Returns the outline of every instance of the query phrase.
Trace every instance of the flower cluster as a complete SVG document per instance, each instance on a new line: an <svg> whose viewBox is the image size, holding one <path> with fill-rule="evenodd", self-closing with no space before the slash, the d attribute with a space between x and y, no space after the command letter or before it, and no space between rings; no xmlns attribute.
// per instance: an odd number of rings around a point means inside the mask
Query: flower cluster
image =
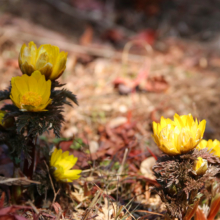
<svg viewBox="0 0 220 220"><path fill-rule="evenodd" d="M36 112L45 111L46 107L53 101L50 99L51 91L51 80L55 80L62 74L66 67L67 56L67 52L60 52L58 47L47 44L41 45L38 49L34 43L35 42L30 42L27 47L24 43L19 54L19 65L21 70L24 75L11 78L11 92L10 97L14 104L16 106L22 111Z"/></svg>
<svg viewBox="0 0 220 220"><path fill-rule="evenodd" d="M187 115L182 115L174 114L174 120L162 118L159 123L153 122L153 133L152 137L159 148L166 156L159 157L157 162L153 169L155 175L158 182L161 186L161 188L157 190L163 202L165 203L167 210L166 216L170 219L178 218L179 219L188 219L188 216L193 216L199 219L201 218L197 216L197 207L200 201L209 204L211 203L210 196L216 183L219 186L217 177L220 173L219 165L220 163L220 142L217 140L203 140L206 124L206 120L199 121L193 118L191 114ZM209 216L215 217L219 209L220 193L217 193L218 200L214 201L216 208L210 207L210 212L207 219L214 219Z"/></svg>
<svg viewBox="0 0 220 220"><path fill-rule="evenodd" d="M18 156L13 161L18 161L22 154L28 156L25 157L23 173L30 178L32 178L34 170L33 166L29 166L28 157L29 155L29 161L34 161L36 145L34 144L36 141L38 136L51 129L53 129L55 135L59 137L61 126L64 119L62 113L64 104L72 104L66 100L69 99L77 104L76 96L66 89L56 89L54 88L63 86L57 80L63 73L66 67L67 56L67 52L60 51L59 47L48 44L43 44L38 49L34 42L29 42L29 45L24 44L21 48L18 60L20 69L23 74L20 76L13 77L12 76L10 90L0 91L0 101L6 99L11 99L13 105L8 105L6 104L0 112L0 132L4 132L4 136L0 134L2 140L6 140L8 145L12 148L9 150ZM81 170L70 170L75 165L77 158L72 155L69 155L68 151L63 153L62 150L55 149L51 157L50 164L52 168L54 178L58 181L71 182L80 177ZM22 145L19 147L16 145Z"/></svg>
<svg viewBox="0 0 220 220"><path fill-rule="evenodd" d="M195 148L199 150L207 148L211 153L220 158L220 141L216 140L211 140L211 139L207 141L203 139L202 140L205 129L206 123L205 119L198 123L196 118L195 122L191 114L179 116L178 114L174 114L174 120L166 119L162 116L160 122L160 123L153 122L153 138L155 142L158 146L164 153L172 156L187 153Z"/></svg>

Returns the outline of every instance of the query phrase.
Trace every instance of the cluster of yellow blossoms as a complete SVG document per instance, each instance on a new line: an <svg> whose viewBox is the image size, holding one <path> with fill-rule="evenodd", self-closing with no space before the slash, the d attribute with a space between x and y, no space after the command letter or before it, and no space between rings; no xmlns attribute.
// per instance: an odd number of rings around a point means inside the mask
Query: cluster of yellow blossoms
<svg viewBox="0 0 220 220"><path fill-rule="evenodd" d="M213 140L202 140L206 124L205 120L200 121L194 120L191 114L179 116L178 114L174 114L174 120L168 119L161 117L160 123L153 122L153 139L160 149L162 151L166 154L173 156L183 154L189 152L195 148L199 150L206 148L217 157L220 157L220 142L217 140L211 141ZM207 161L200 157L198 157L194 165L194 170L196 171L197 175L201 175L203 172L207 170Z"/></svg>
<svg viewBox="0 0 220 220"><path fill-rule="evenodd" d="M19 65L21 70L24 75L11 78L11 93L10 97L14 104L22 111L31 111L33 112L46 111L46 107L53 101L50 99L51 87L51 80L55 80L62 74L66 67L67 56L67 52L60 52L58 47L47 44L41 45L38 49L34 43L35 42L30 42L27 47L24 43L19 54Z"/></svg>
<svg viewBox="0 0 220 220"><path fill-rule="evenodd" d="M34 42L30 42L27 47L24 43L19 54L19 66L23 74L22 76L13 77L11 80L11 90L10 97L13 103L20 111L37 112L47 111L46 107L54 101L50 98L51 94L51 89L52 81L55 80L62 75L66 67L67 56L67 52L60 52L58 47L47 44L41 45L38 49ZM77 158L72 155L69 155L69 151L63 152L60 150L55 149L51 156L50 165L54 171L53 174L57 181L71 182L76 179L80 177L81 170L72 170L71 168L76 164ZM5 126L3 120L5 113L4 111L0 111L0 126Z"/></svg>

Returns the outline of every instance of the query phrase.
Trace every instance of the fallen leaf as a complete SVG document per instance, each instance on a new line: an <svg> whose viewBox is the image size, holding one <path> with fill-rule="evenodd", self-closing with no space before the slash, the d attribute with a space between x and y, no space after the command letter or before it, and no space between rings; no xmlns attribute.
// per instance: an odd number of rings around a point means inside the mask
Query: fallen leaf
<svg viewBox="0 0 220 220"><path fill-rule="evenodd" d="M195 220L207 220L207 219L202 210L198 207L195 213L195 217L194 215Z"/></svg>
<svg viewBox="0 0 220 220"><path fill-rule="evenodd" d="M0 184L5 185L11 186L12 185L24 185L37 184L41 184L40 182L31 180L25 177L17 178L8 178L0 176Z"/></svg>
<svg viewBox="0 0 220 220"><path fill-rule="evenodd" d="M62 209L60 205L56 202L52 204L53 207L57 215L60 215L62 213Z"/></svg>
<svg viewBox="0 0 220 220"><path fill-rule="evenodd" d="M80 44L85 46L91 44L93 36L93 30L92 26L88 25L87 25L85 30L83 34L80 38L79 43L80 41Z"/></svg>
<svg viewBox="0 0 220 220"><path fill-rule="evenodd" d="M109 122L109 126L110 128L114 128L124 124L127 122L127 118L125 117L120 116L120 117L115 118L113 119Z"/></svg>
<svg viewBox="0 0 220 220"><path fill-rule="evenodd" d="M145 88L142 89L145 90L149 92L154 92L159 93L163 92L167 90L169 86L167 82L163 76L156 76L158 77L154 76L156 77L149 78L147 81Z"/></svg>
<svg viewBox="0 0 220 220"><path fill-rule="evenodd" d="M149 29L145 30L144 30L138 33L138 34L131 38L131 40L136 41L135 43L138 44L140 44L144 42L145 43L149 43L147 44L153 45L155 41L157 35L155 30Z"/></svg>
<svg viewBox="0 0 220 220"><path fill-rule="evenodd" d="M152 168L155 164L156 163L156 159L153 157L149 157L143 161L142 162L140 168L141 173L146 177L150 178L154 178Z"/></svg>

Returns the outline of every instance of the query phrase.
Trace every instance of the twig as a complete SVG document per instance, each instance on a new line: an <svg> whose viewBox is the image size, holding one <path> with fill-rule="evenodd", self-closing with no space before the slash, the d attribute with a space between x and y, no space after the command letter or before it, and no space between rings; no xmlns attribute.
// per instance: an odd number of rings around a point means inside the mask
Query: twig
<svg viewBox="0 0 220 220"><path fill-rule="evenodd" d="M9 185L22 185L37 184L41 184L40 182L31 180L25 177L15 178L10 178L0 177L0 184Z"/></svg>
<svg viewBox="0 0 220 220"><path fill-rule="evenodd" d="M40 213L34 204L33 204L29 199L26 203L30 205L37 215L39 215L40 220L41 219L45 219L44 218Z"/></svg>
<svg viewBox="0 0 220 220"><path fill-rule="evenodd" d="M145 42L143 41L133 40L128 42L127 42L124 47L122 55L122 64L124 65L126 64L128 60L129 52L132 46L136 44L141 44L143 46L147 53L147 55L151 55L153 51L153 50L152 46Z"/></svg>
<svg viewBox="0 0 220 220"><path fill-rule="evenodd" d="M99 190L98 192L94 198L93 199L88 208L87 208L83 217L82 220L84 220L88 219L88 216L92 208L97 204L100 197L101 194L102 196L102 194Z"/></svg>
<svg viewBox="0 0 220 220"><path fill-rule="evenodd" d="M121 176L124 169L124 165L127 157L128 152L128 148L126 148L125 151L123 158L122 163L118 171L117 178L119 182L120 180L120 176Z"/></svg>
<svg viewBox="0 0 220 220"><path fill-rule="evenodd" d="M56 193L52 179L50 174L48 165L47 164L45 160L44 162L47 169L51 184L54 194L54 198L52 204L55 202L56 198L60 191L60 188Z"/></svg>
<svg viewBox="0 0 220 220"><path fill-rule="evenodd" d="M51 44L56 45L63 49L67 51L71 51L77 54L87 54L93 56L102 57L106 58L113 59L121 60L122 56L122 53L115 50L111 49L105 47L99 48L92 46L84 46L68 42L68 39L65 41L58 40L46 37L38 36L36 36L36 34L25 33L24 31L20 31L13 28L13 29L5 27L2 27L1 30L4 34L4 36L8 39L17 39L18 35L22 41L27 41L29 42L31 38L34 41L38 41L39 43L43 43L48 42ZM147 57L142 55L130 54L130 52L127 56L127 61L135 62L139 63L143 63L143 62L146 58ZM36 24L35 27L37 28Z"/></svg>
<svg viewBox="0 0 220 220"><path fill-rule="evenodd" d="M101 192L101 196L105 197L103 198L107 197L110 201L112 204L113 207L113 202L111 202L116 200L110 196L106 194L105 193L97 184L93 183L100 191L98 192ZM132 216L132 218L136 220L136 219L129 210L129 208L125 207L127 206L122 205L124 209L125 209L127 213L129 213L130 216ZM126 158L125 156L124 158Z"/></svg>
<svg viewBox="0 0 220 220"><path fill-rule="evenodd" d="M139 212L152 214L155 215L164 216L164 214L162 214L154 212L143 210L137 210L134 212Z"/></svg>
<svg viewBox="0 0 220 220"><path fill-rule="evenodd" d="M118 174L116 175L117 179L117 202L118 200L118 196L119 198L118 194L119 180L120 182L122 172L123 172L125 161L127 157L128 149L127 147L125 150L125 152L123 158L122 163L118 171Z"/></svg>

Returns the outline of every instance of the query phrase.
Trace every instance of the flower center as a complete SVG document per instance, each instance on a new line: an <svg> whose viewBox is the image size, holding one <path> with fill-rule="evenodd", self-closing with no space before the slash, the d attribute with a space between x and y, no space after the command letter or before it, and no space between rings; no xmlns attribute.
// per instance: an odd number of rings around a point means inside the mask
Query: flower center
<svg viewBox="0 0 220 220"><path fill-rule="evenodd" d="M42 98L38 93L34 92L30 92L32 91L26 93L21 97L20 104L21 102L21 106L27 105L25 106L35 106L33 107L39 106L42 102Z"/></svg>

